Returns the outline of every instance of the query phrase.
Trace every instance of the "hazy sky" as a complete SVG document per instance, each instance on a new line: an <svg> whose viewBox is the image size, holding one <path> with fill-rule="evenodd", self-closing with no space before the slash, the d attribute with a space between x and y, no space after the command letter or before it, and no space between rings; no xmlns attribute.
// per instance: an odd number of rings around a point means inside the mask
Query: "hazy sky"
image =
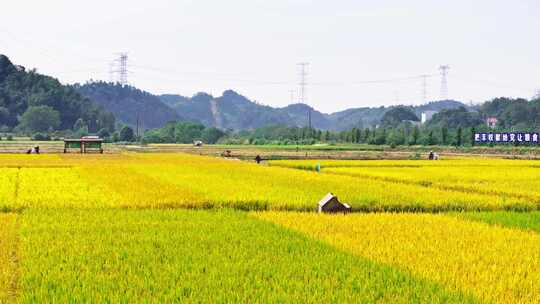
<svg viewBox="0 0 540 304"><path fill-rule="evenodd" d="M518 0L386 1L340 0L328 1L288 0L244 1L170 0L90 1L68 0L6 0L0 12L0 53L6 54L16 63L58 78L64 83L83 82L91 78L109 80L109 62L113 60L116 52L128 52L130 69L129 83L152 93L176 93L189 96L201 90L219 96L225 89L233 89L261 103L276 106L291 104L291 89L298 101L299 62L310 62L306 102L326 113L352 107L399 104L418 104L422 102L422 80L414 77L424 74L434 75L427 80L428 100L440 99L440 78L438 68L443 63L451 66L448 79L449 97L464 101L480 102L498 96L531 97L540 86L540 0ZM403 79L409 80L379 82L371 81Z"/></svg>

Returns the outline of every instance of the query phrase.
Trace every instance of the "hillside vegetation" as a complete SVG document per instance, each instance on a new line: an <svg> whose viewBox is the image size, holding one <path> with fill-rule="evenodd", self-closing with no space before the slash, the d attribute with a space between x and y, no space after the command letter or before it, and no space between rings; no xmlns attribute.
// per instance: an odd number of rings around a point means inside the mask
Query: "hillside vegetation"
<svg viewBox="0 0 540 304"><path fill-rule="evenodd" d="M35 69L27 71L24 67L14 65L5 55L0 55L0 126L4 132L17 127L23 131L35 132L39 131L62 130L73 129L76 122L80 119L87 125L89 131L96 132L101 129L114 130L115 119L113 115L89 99L84 97L71 87L63 85L55 78L39 74Z"/></svg>

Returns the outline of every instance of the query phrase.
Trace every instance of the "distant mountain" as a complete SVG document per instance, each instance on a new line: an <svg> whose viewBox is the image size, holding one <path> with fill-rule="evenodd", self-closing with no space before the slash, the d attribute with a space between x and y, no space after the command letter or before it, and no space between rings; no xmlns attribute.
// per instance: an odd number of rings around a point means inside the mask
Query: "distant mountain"
<svg viewBox="0 0 540 304"><path fill-rule="evenodd" d="M380 107L364 107L362 108L354 108L330 114L332 122L332 126L331 130L337 130L339 131L355 127L362 128L370 127L379 124L383 116L390 108Z"/></svg>
<svg viewBox="0 0 540 304"><path fill-rule="evenodd" d="M142 129L157 128L162 127L168 122L182 120L180 115L163 101L163 99L150 93L138 89L131 86L124 86L117 83L97 82L89 82L83 85L77 84L73 86L80 94L88 98L113 113L118 120L134 127L139 119L139 127Z"/></svg>
<svg viewBox="0 0 540 304"><path fill-rule="evenodd" d="M427 104L414 107L413 108L416 114L420 117L421 113L425 111L436 111L438 112L442 110L451 109L457 109L461 107L469 108L463 103L458 101L450 100L443 100L441 101L434 101L427 103Z"/></svg>
<svg viewBox="0 0 540 304"><path fill-rule="evenodd" d="M280 108L275 108L259 104L231 90L227 90L218 98L205 93L199 93L190 98L179 95L159 95L160 100L169 105L181 116L190 121L197 121L209 126L225 129L252 129L269 125L308 126L308 112L311 112L311 121L314 128L339 131L356 127L364 128L379 124L383 116L391 107L371 107L355 108L329 114L322 113L304 104L293 104ZM449 100L432 102L420 106L410 107L419 118L424 110L439 111L443 109L454 109L465 105L460 102Z"/></svg>
<svg viewBox="0 0 540 304"><path fill-rule="evenodd" d="M167 105L171 107L175 107L174 106L179 103L187 102L191 99L189 97L173 94L164 94L159 96L160 100Z"/></svg>
<svg viewBox="0 0 540 304"><path fill-rule="evenodd" d="M19 125L21 116L31 107L44 107L48 108L59 117L59 124L51 128L62 130L72 129L76 121L81 119L88 125L89 131L95 132L103 128L113 131L115 119L113 115L89 99L84 97L71 87L63 85L55 78L40 74L34 70L27 70L21 66L13 64L7 56L0 54L0 127L10 129Z"/></svg>
<svg viewBox="0 0 540 304"><path fill-rule="evenodd" d="M268 125L282 124L291 125L295 122L285 113L271 107L258 104L231 90L227 90L219 97L214 97L205 93L198 93L188 100L185 100L179 96L176 98L176 102L172 103L172 107L176 110L178 114L187 119L193 121L198 121L208 126L213 126L222 129L252 129ZM161 95L161 100L165 102L175 100L169 95Z"/></svg>
<svg viewBox="0 0 540 304"><path fill-rule="evenodd" d="M276 109L284 115L288 116L292 121L290 125L301 127L308 125L309 117L308 113L310 113L312 125L314 128L326 130L328 129L332 129L333 123L328 115L320 112L305 104L298 103L289 105L283 108Z"/></svg>

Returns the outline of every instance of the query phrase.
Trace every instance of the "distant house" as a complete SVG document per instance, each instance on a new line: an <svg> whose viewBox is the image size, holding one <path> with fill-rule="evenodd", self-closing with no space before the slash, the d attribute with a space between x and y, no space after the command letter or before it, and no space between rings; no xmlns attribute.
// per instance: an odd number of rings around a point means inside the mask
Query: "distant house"
<svg viewBox="0 0 540 304"><path fill-rule="evenodd" d="M429 111L429 110L421 113L421 124L425 124L428 121L432 119L433 115L434 115L439 112L435 111Z"/></svg>
<svg viewBox="0 0 540 304"><path fill-rule="evenodd" d="M499 120L495 117L489 117L486 119L486 123L489 128L494 129L496 128L498 121Z"/></svg>

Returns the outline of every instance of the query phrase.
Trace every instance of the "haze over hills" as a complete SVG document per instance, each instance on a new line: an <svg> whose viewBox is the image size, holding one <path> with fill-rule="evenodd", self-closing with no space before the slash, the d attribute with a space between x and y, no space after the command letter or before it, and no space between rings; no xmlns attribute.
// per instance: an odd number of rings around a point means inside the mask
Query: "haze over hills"
<svg viewBox="0 0 540 304"><path fill-rule="evenodd" d="M220 96L216 97L204 92L198 93L191 97L172 94L166 94L157 96L133 87L103 82L90 82L83 85L74 85L79 93L95 102L114 114L121 122L134 126L139 116L139 126L144 129L161 127L170 121L185 121L200 122L206 126L218 128L224 130L230 129L235 130L253 129L270 125L281 125L301 127L308 125L308 111L311 111L312 126L317 129L339 131L357 127L368 127L377 125L386 111L393 107L368 107L354 108L329 114L323 113L307 105L298 103L279 108L259 104L232 90L227 90ZM466 105L457 101L448 100L431 102L424 105L411 107L419 118L422 111L439 111L445 109L454 109Z"/></svg>
<svg viewBox="0 0 540 304"><path fill-rule="evenodd" d="M393 107L368 107L354 108L329 114L322 113L304 104L293 104L280 108L276 108L258 104L231 90L226 90L221 97L214 97L205 93L198 93L191 98L179 95L161 95L159 99L177 111L178 115L193 121L199 121L208 126L212 126L224 129L252 129L269 125L281 124L302 127L308 124L307 111L311 110L312 127L319 129L339 131L357 127L367 127L377 125L386 111ZM423 105L412 107L413 111L420 117L421 112L429 110L438 111L445 109L452 109L468 106L458 101L446 100L448 101L436 101Z"/></svg>

